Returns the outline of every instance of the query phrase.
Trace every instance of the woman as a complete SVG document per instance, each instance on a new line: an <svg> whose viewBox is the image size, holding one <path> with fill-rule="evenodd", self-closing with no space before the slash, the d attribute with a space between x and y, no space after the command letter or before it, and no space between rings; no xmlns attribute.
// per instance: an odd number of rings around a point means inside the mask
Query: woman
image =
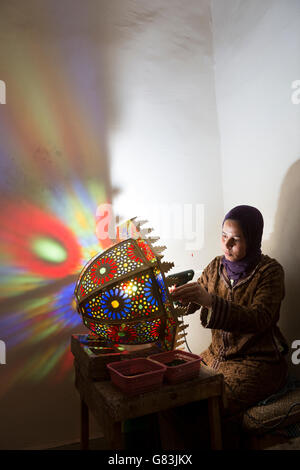
<svg viewBox="0 0 300 470"><path fill-rule="evenodd" d="M277 325L281 302L284 296L284 273L280 263L261 253L261 242L263 230L263 218L259 210L250 206L242 205L234 208L226 215L223 222L221 242L224 255L216 257L204 270L198 282L190 283L175 289L172 295L174 300L178 300L188 307L188 312L192 313L200 308L200 320L203 327L212 329L212 341L208 349L201 354L206 364L224 375L226 415L233 415L240 412L277 391L283 386L287 378L287 365L283 355L287 353L288 346Z"/></svg>

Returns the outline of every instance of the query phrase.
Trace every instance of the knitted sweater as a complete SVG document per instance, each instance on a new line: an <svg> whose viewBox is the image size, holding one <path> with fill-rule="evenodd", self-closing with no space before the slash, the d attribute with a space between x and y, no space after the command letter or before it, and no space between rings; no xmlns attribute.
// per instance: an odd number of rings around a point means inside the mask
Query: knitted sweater
<svg viewBox="0 0 300 470"><path fill-rule="evenodd" d="M232 287L221 261L223 256L216 257L204 270L198 281L212 296L212 308L209 316L207 308L202 307L200 313L200 320L203 326L212 330L212 341L207 351L206 357L209 361L211 367L217 368L220 362L228 360L236 360L249 359L276 362L288 351L288 346L276 323L278 322L281 302L284 297L284 271L280 264L266 255L262 255L260 262L249 276L240 280Z"/></svg>

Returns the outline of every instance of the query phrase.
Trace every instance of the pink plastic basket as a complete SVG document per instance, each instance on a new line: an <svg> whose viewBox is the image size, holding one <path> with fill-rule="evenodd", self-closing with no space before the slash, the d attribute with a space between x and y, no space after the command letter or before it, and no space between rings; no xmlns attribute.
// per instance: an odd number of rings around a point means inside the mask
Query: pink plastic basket
<svg viewBox="0 0 300 470"><path fill-rule="evenodd" d="M166 366L166 371L164 377L167 382L172 384L181 382L195 378L199 375L201 357L195 354L179 350L174 350L163 353L156 354L149 356L149 359L158 363L162 364Z"/></svg>
<svg viewBox="0 0 300 470"><path fill-rule="evenodd" d="M137 358L133 359L120 361L107 364L110 374L112 382L125 393L128 395L136 395L157 389L162 385L164 374L167 368L162 364L149 360L146 358Z"/></svg>

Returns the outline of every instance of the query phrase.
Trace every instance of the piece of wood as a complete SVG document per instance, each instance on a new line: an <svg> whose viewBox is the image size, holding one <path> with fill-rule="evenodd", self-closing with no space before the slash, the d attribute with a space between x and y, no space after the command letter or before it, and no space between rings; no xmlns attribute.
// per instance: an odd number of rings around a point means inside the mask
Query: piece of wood
<svg viewBox="0 0 300 470"><path fill-rule="evenodd" d="M208 408L210 428L211 448L213 450L222 450L222 439L221 426L220 415L219 396L208 397Z"/></svg>
<svg viewBox="0 0 300 470"><path fill-rule="evenodd" d="M201 366L198 378L183 382L175 385L163 384L162 387L156 390L131 397L127 396L110 381L95 382L91 383L83 378L78 366L76 370L76 385L82 395L84 393L86 403L96 401L100 404L102 409L105 409L113 421L120 421L152 413L193 402L221 395L223 383L223 375L209 372L206 367Z"/></svg>
<svg viewBox="0 0 300 470"><path fill-rule="evenodd" d="M80 444L81 450L88 450L89 446L89 411L88 407L83 399L81 399L81 427Z"/></svg>
<svg viewBox="0 0 300 470"><path fill-rule="evenodd" d="M108 370L105 364L116 361L120 361L125 355L127 359L128 354L126 351L122 352L117 351L113 353L102 355L97 355L92 351L93 347L93 342L89 342L87 339L88 335L72 335L71 340L71 351L77 361L85 372L88 378L95 380L109 380L110 378ZM98 345L94 341L94 346Z"/></svg>
<svg viewBox="0 0 300 470"><path fill-rule="evenodd" d="M171 385L166 383L156 390L131 397L126 395L109 380L103 381L94 381L87 374L88 369L84 364L81 357L75 350L75 384L82 401L82 415L81 426L82 448L86 448L88 439L88 416L86 408L92 413L100 425L107 443L107 448L114 449L124 449L124 438L121 428L122 424L125 420L160 412L175 407L202 400L208 400L210 412L211 440L213 449L220 449L222 445L221 435L219 401L222 396L224 383L223 375L201 364L198 377L181 383Z"/></svg>
<svg viewBox="0 0 300 470"><path fill-rule="evenodd" d="M93 344L87 340L88 335L72 335L71 342L71 351L80 367L81 370L87 378L100 381L106 380L110 380L109 372L106 365L111 362L119 361L139 357L144 357L162 352L154 342L151 347L129 352L127 350L106 354L97 354L93 352ZM95 342L94 347L98 344Z"/></svg>
<svg viewBox="0 0 300 470"><path fill-rule="evenodd" d="M122 432L122 422L113 422L108 414L104 413L103 416L103 426L105 430L104 434L107 444L107 449L116 450L121 450L125 449L125 442L124 435Z"/></svg>

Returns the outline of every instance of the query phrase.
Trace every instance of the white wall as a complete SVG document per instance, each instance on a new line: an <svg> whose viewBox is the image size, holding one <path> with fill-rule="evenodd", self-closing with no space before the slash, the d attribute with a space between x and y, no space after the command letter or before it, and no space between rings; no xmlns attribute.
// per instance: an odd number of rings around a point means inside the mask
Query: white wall
<svg viewBox="0 0 300 470"><path fill-rule="evenodd" d="M175 263L174 272L192 268L196 271L195 279L212 258L219 253L219 229L223 214L221 172L215 95L211 22L209 1L192 0L183 4L181 0L138 1L126 0L126 13L115 10L112 19L114 40L110 50L113 61L110 92L113 100L114 118L109 132L112 184L120 189L119 195L114 198L114 210L125 219L138 215L149 220L149 226L154 228L154 234L161 237L159 244L166 244L165 259ZM176 222L183 216L184 204L190 204L193 215L193 225L201 239L194 239L194 246L190 247L185 232L176 241L173 227L169 233L164 232L169 217ZM192 351L199 352L206 348L210 340L210 332L200 327L198 313L186 320L192 325L189 330L188 338ZM199 204L198 227L195 218L197 204Z"/></svg>
<svg viewBox="0 0 300 470"><path fill-rule="evenodd" d="M235 205L244 203L258 207L264 215L265 225L263 249L265 253L278 259L282 264L286 273L286 299L283 305L280 324L290 343L295 339L300 339L299 302L297 297L299 260L299 206L300 106L292 103L292 82L300 78L300 58L299 54L300 34L300 2L296 0L285 1L281 0L212 0L212 8L215 60L215 76L221 147L223 190L225 212ZM293 372L300 374L297 368Z"/></svg>

